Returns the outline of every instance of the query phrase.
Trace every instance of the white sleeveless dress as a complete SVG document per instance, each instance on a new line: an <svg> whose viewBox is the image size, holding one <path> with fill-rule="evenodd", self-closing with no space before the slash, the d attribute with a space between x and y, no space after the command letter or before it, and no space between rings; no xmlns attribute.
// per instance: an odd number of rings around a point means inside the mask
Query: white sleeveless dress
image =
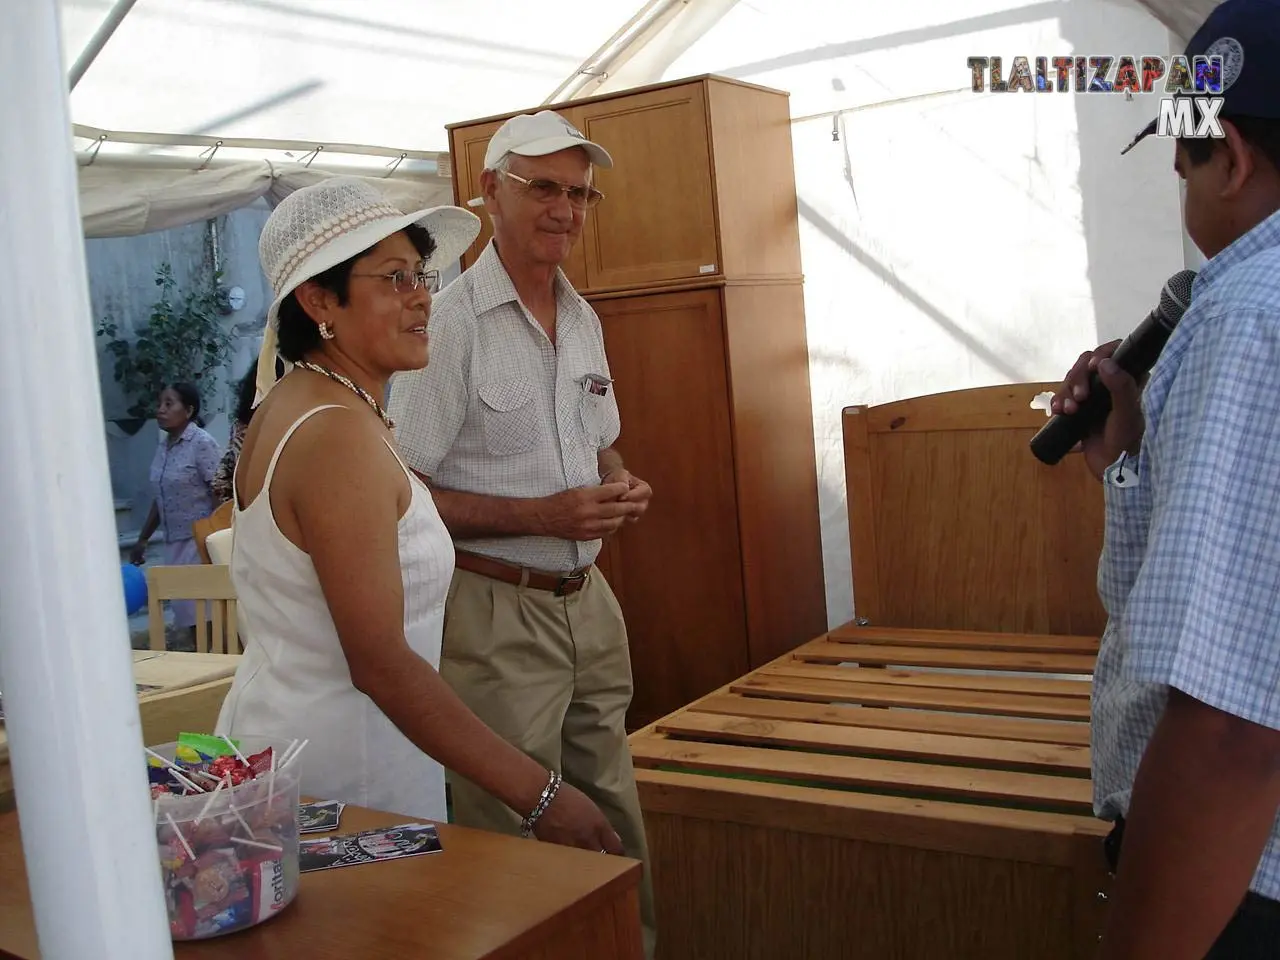
<svg viewBox="0 0 1280 960"><path fill-rule="evenodd" d="M404 815L443 822L447 819L443 767L409 741L365 694L353 687L348 665L310 557L285 537L274 520L268 496L277 460L295 430L313 414L339 405L325 405L304 413L286 432L272 455L261 492L245 510L235 497L231 572L246 649L217 722L216 734L268 736L286 741L310 739L299 759L302 793ZM453 543L428 491L396 455L411 484L412 500L397 529L404 596L404 634L411 649L437 669L439 665L446 595L454 573Z"/></svg>

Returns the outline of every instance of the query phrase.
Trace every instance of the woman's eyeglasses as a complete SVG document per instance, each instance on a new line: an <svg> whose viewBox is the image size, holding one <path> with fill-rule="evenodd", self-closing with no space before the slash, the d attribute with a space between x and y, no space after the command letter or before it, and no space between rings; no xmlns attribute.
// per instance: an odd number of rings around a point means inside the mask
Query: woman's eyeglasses
<svg viewBox="0 0 1280 960"><path fill-rule="evenodd" d="M594 207L605 197L602 193L590 186L565 184L547 179L527 179L506 171L498 171L501 175L523 185L530 196L542 203L550 203L558 199L561 194L566 194L572 206L585 209Z"/></svg>
<svg viewBox="0 0 1280 960"><path fill-rule="evenodd" d="M353 273L349 276L377 279L384 279L390 281L394 292L400 292L410 290L416 290L420 287L425 287L430 294L439 293L441 278L439 271L433 269L413 271L397 270L388 274L359 274Z"/></svg>

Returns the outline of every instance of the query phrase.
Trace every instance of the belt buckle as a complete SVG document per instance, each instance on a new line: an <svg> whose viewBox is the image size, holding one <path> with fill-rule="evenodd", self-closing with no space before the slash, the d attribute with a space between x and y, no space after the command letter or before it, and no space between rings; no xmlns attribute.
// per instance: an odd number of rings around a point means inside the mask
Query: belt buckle
<svg viewBox="0 0 1280 960"><path fill-rule="evenodd" d="M558 578L557 585L554 592L554 597L562 597L566 595L564 591L566 586L571 583L582 583L586 577L586 570L578 573L564 576Z"/></svg>

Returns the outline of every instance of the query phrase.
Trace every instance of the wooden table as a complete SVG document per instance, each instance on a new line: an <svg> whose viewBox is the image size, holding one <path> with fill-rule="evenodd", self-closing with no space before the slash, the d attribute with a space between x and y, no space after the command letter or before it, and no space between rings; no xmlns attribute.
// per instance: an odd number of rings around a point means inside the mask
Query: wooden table
<svg viewBox="0 0 1280 960"><path fill-rule="evenodd" d="M170 742L181 730L191 729L197 732L211 732L219 709L241 659L240 655L233 655L141 650L133 652L135 682L137 686L144 740L148 744ZM4 723L0 720L0 812L12 809L14 800L7 734Z"/></svg>
<svg viewBox="0 0 1280 960"><path fill-rule="evenodd" d="M233 676L242 658L240 655L167 651L135 650L133 654L135 684L153 688L138 691L141 697L162 692L170 692L214 680Z"/></svg>
<svg viewBox="0 0 1280 960"><path fill-rule="evenodd" d="M865 960L1083 960L1095 953L1109 879L1100 843L1110 826L1092 816L1089 738L1090 676L1099 643L1093 638L875 628L850 625L830 632L632 735L631 741L652 856L661 960L768 960L842 958Z"/></svg>
<svg viewBox="0 0 1280 960"><path fill-rule="evenodd" d="M212 940L175 944L176 960L349 960L415 960L639 960L642 956L638 893L641 867L638 861L441 824L442 853L303 874L297 900L277 917L251 929ZM33 960L39 956L15 811L0 818L0 957ZM411 822L411 818L347 806L342 817L339 833Z"/></svg>

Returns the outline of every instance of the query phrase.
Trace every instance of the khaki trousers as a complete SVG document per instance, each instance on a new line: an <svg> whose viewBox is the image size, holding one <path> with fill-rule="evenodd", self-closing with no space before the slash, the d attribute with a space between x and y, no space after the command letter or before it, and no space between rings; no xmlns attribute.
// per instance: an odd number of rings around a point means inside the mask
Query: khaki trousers
<svg viewBox="0 0 1280 960"><path fill-rule="evenodd" d="M459 569L452 580L446 609L440 674L471 710L500 736L549 769L558 769L564 778L596 803L620 837L626 854L645 863L640 898L646 957L653 958L656 928L646 839L624 724L633 689L626 628L618 602L601 572L593 566L581 590L561 598L549 591L512 585ZM521 817L486 792L449 771L454 822L466 826L518 836Z"/></svg>

